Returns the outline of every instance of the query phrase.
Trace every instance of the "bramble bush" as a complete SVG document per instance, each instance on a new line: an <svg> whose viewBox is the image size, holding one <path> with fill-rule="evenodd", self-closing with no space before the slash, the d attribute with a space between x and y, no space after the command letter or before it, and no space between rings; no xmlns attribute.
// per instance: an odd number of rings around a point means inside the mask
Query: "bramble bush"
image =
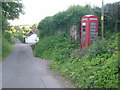
<svg viewBox="0 0 120 90"><path fill-rule="evenodd" d="M58 71L67 78L68 78L74 83L76 87L83 88L118 88L118 73L119 67L118 62L118 54L120 51L117 51L118 45L118 39L116 34L113 36L108 40L98 40L102 43L99 43L97 40L93 45L93 46L91 45L89 49L94 49L86 55L81 59L78 57L71 58L64 63L60 65L58 61L52 63L51 68L56 70L60 70ZM99 45L100 44L102 45ZM108 45L105 45L106 44Z"/></svg>
<svg viewBox="0 0 120 90"><path fill-rule="evenodd" d="M57 32L66 31L68 35L69 33L69 28L73 25L77 25L79 28L80 22L80 17L91 13L91 9L94 13L92 13L100 18L100 14L101 8L96 7L92 8L88 5L82 7L80 6L72 6L68 9L65 11L58 13L53 16L47 17L40 22L38 26L38 28L40 31L39 36L41 40L37 45L34 51L35 56L42 57L40 58L48 59L52 60L51 68L57 71L64 76L74 83L76 87L83 88L118 88L118 69L120 73L120 66L118 65L120 62L117 57L120 52L118 46L118 35L120 35L120 33L114 35L113 33L117 32L117 29L115 32L115 28L114 26L117 19L117 17L113 19L115 20L110 19L108 20L109 17L106 17L105 34L106 39L99 39L86 49L80 49L78 45L80 44L72 43L66 36L56 35ZM105 5L105 9L111 8L108 5L116 7L115 8L111 7L113 8L107 13L111 18L116 15L112 15L108 13L113 13L116 14L116 8L117 3L118 2ZM99 32L99 35L101 35L101 32Z"/></svg>
<svg viewBox="0 0 120 90"><path fill-rule="evenodd" d="M18 38L23 44L25 41L25 36L20 34L14 34L14 37Z"/></svg>
<svg viewBox="0 0 120 90"><path fill-rule="evenodd" d="M89 48L89 50L88 50L90 55L93 57L95 57L95 56L103 54L107 52L108 48L108 44L107 40L103 39L98 39L94 42L93 43Z"/></svg>
<svg viewBox="0 0 120 90"><path fill-rule="evenodd" d="M73 43L69 40L63 35L56 35L47 37L43 39L38 43L36 49L35 47L34 53L36 56L41 57L45 59L49 59L52 60L51 67L50 65L51 69L52 69L58 72L62 75L70 80L76 87L81 88L118 88L118 71L120 67L118 61L119 63L118 57L118 53L120 53L120 51L118 51L118 39L117 34L115 34L110 39L106 40L104 39L105 40L100 39L92 44L88 49L89 49L88 53L86 53L86 55L80 58L80 57L75 56L71 56L71 54L74 55L72 51L79 47L77 44Z"/></svg>
<svg viewBox="0 0 120 90"><path fill-rule="evenodd" d="M4 58L12 51L13 45L15 42L14 43L14 38L10 33L6 32L3 33L2 42L1 41L2 45L2 58Z"/></svg>
<svg viewBox="0 0 120 90"><path fill-rule="evenodd" d="M9 42L4 38L2 40L2 58L6 57L11 51L13 47L13 46L14 45Z"/></svg>
<svg viewBox="0 0 120 90"><path fill-rule="evenodd" d="M7 40L9 43L14 44L14 38L9 32L5 32L4 30L3 34L3 38Z"/></svg>
<svg viewBox="0 0 120 90"><path fill-rule="evenodd" d="M59 34L47 37L43 39L39 42L38 42L34 51L34 55L38 57L40 57L45 59L58 60L56 61L61 60L63 59L61 58L67 58L69 55L72 49L72 47L79 47L77 46L79 45L75 44L69 40L68 39L65 34L66 33L61 33L63 34Z"/></svg>

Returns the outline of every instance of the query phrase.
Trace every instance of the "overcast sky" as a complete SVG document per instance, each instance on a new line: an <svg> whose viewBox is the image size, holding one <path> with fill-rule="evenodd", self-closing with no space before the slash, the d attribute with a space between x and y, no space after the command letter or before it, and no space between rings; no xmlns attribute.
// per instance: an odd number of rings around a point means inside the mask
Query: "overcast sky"
<svg viewBox="0 0 120 90"><path fill-rule="evenodd" d="M69 6L74 5L83 5L81 6L88 4L101 7L102 4L101 3L102 0L22 0L22 2L24 6L24 10L25 14L24 15L20 15L19 19L16 19L12 21L8 21L12 24L10 25L20 25L29 24L33 24L38 23L47 16L51 16L61 11L65 10L69 8ZM104 0L105 5L107 3L109 3L118 1L120 0Z"/></svg>

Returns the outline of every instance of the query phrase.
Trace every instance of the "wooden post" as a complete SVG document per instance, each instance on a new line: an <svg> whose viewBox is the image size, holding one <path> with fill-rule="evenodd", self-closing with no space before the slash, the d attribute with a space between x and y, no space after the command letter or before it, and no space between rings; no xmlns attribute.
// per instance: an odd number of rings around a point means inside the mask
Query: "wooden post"
<svg viewBox="0 0 120 90"><path fill-rule="evenodd" d="M102 7L101 20L101 28L102 36L102 40L104 37L104 1L102 0Z"/></svg>

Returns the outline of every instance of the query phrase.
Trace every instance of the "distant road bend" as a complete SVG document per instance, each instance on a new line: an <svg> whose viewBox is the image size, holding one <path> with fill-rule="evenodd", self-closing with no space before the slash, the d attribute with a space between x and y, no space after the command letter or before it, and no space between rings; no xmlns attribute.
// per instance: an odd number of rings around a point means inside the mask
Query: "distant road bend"
<svg viewBox="0 0 120 90"><path fill-rule="evenodd" d="M69 87L68 83L61 77L57 75L51 71L50 71L49 67L50 61L46 60L44 60L34 57L34 54L33 56L31 48L29 44L25 44L21 43L18 39L15 39L16 44L14 45L14 49L10 55L4 60L3 59L2 66L2 88L62 88Z"/></svg>

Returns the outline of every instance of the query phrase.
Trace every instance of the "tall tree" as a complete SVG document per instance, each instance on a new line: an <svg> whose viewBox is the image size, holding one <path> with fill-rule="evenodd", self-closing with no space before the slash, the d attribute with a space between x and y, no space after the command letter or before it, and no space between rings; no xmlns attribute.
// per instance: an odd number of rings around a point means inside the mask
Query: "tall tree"
<svg viewBox="0 0 120 90"><path fill-rule="evenodd" d="M19 1L15 2L16 1L12 2L2 2L2 14L8 19L15 20L13 19L19 18L19 15L24 13L23 10L23 4L18 2Z"/></svg>
<svg viewBox="0 0 120 90"><path fill-rule="evenodd" d="M2 7L2 30L4 31L5 30L9 30L10 28L9 29L9 24L7 20L13 20L17 18L19 18L20 13L21 14L24 14L23 9L23 4L18 2L19 1L14 1L12 2L2 2L0 6L1 9Z"/></svg>
<svg viewBox="0 0 120 90"><path fill-rule="evenodd" d="M118 19L119 15L118 17L118 12L120 12L119 8L118 10L118 5L119 5L117 1L116 3L112 3L108 4L105 5L105 21L106 29L108 29L112 32L117 32L116 27L117 27ZM112 30L111 31L111 29L112 29Z"/></svg>
<svg viewBox="0 0 120 90"><path fill-rule="evenodd" d="M38 28L38 24L34 24L29 28L33 29L37 29Z"/></svg>

